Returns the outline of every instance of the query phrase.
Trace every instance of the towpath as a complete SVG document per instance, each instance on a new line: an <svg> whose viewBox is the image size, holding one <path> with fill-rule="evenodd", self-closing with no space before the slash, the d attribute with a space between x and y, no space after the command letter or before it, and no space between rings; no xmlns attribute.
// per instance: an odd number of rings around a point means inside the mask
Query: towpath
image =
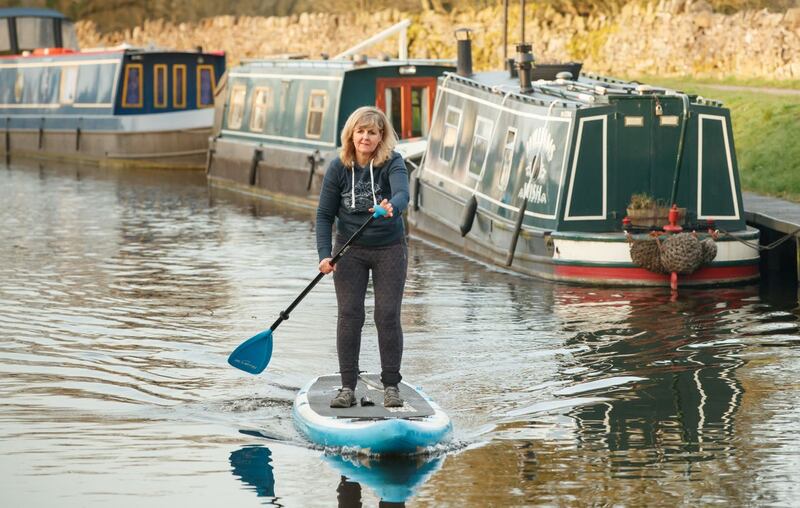
<svg viewBox="0 0 800 508"><path fill-rule="evenodd" d="M711 84L703 84L702 86L718 90L731 91L742 91L763 93L773 95L777 95L800 96L800 90L796 89L765 87L760 87L737 85Z"/></svg>
<svg viewBox="0 0 800 508"><path fill-rule="evenodd" d="M800 226L800 203L796 203L773 197L760 195L748 192L743 192L743 202L745 210L745 217L748 222L766 226L782 233L787 234L795 232Z"/></svg>

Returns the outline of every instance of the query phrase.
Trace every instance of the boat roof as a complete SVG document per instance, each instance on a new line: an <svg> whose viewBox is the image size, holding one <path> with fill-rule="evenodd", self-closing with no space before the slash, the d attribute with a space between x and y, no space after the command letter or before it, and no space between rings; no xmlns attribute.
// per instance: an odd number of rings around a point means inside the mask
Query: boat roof
<svg viewBox="0 0 800 508"><path fill-rule="evenodd" d="M306 71L311 71L318 73L342 74L347 72L373 68L382 68L412 66L432 66L455 67L455 62L451 60L413 59L402 60L394 59L368 59L364 61L358 61L341 59L333 60L320 60L298 59L278 58L274 59L255 59L242 61L242 67L260 72L273 72L277 74L284 72L288 69L301 72Z"/></svg>
<svg viewBox="0 0 800 508"><path fill-rule="evenodd" d="M0 18L21 17L29 17L52 18L69 19L65 15L57 11L51 9L31 8L0 8Z"/></svg>
<svg viewBox="0 0 800 508"><path fill-rule="evenodd" d="M507 71L477 72L467 77L452 73L445 73L445 79L465 83L501 95L508 94L524 101L529 101L543 105L549 105L557 100L566 108L579 108L608 103L610 96L614 98L658 95L659 96L676 96L683 93L672 89L606 77L583 71L577 79L536 80L531 83L532 90L525 92L520 91L519 77L511 77ZM717 101L703 99L707 104L718 106L722 104Z"/></svg>

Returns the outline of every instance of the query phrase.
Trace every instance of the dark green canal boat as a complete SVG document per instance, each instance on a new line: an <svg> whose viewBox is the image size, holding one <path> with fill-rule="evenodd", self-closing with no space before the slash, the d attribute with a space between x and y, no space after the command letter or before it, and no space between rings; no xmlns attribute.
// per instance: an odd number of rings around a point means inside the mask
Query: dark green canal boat
<svg viewBox="0 0 800 508"><path fill-rule="evenodd" d="M419 169L412 174L412 200L409 218L412 234L466 254L522 273L554 280L599 284L650 285L708 285L746 281L758 278L759 252L743 242L758 243L758 231L745 224L729 111L716 101L671 90L579 72L580 64L536 66L528 44L520 44L513 71L472 73L468 37L460 42L458 72L441 76L426 152ZM672 204L672 226L662 229L669 221Z"/></svg>

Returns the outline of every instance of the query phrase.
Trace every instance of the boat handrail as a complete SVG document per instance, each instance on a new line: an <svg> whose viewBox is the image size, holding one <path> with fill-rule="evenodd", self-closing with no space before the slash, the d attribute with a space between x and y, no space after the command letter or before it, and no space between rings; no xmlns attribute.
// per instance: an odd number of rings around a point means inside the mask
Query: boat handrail
<svg viewBox="0 0 800 508"><path fill-rule="evenodd" d="M454 73L445 73L444 76L451 76L453 80L497 94L504 94L508 86L507 84L491 85L485 84L466 77L460 76ZM565 108L573 107L577 109L581 104L585 104L587 101L583 99L562 95L560 90L555 93L537 89L538 85L537 82L531 82L535 89L532 91L537 91L545 95L558 97L565 100L561 101ZM528 93L521 93L516 85L511 93L516 99L542 106L549 106L552 101L547 98L536 97Z"/></svg>
<svg viewBox="0 0 800 508"><path fill-rule="evenodd" d="M364 49L382 41L399 32L398 51L398 59L403 60L408 60L407 30L411 23L411 21L407 19L399 22L392 26L333 57L333 60L339 60L355 54Z"/></svg>
<svg viewBox="0 0 800 508"><path fill-rule="evenodd" d="M300 68L321 68L351 70L355 64L350 60L332 60L316 59L312 60L288 59L266 59L256 58L254 59L243 59L240 63L254 67L271 68L285 68L289 67ZM369 60L365 65L358 68L371 67L388 66L389 64L396 65L413 65L417 66L432 65L454 65L453 59L408 59L404 60L396 59L390 60Z"/></svg>

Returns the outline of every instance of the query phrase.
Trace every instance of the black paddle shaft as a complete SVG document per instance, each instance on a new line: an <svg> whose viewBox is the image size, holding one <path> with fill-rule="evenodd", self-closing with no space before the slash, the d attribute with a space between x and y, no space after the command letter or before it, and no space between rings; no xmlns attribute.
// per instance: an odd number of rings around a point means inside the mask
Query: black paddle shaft
<svg viewBox="0 0 800 508"><path fill-rule="evenodd" d="M289 315L293 310L326 274L320 272L288 307L280 313L280 317L274 322L270 328L273 332L283 321L289 319ZM369 219L363 224L339 250L333 257L329 263L333 266L343 256L351 244L360 237L363 232L376 217L372 214Z"/></svg>

